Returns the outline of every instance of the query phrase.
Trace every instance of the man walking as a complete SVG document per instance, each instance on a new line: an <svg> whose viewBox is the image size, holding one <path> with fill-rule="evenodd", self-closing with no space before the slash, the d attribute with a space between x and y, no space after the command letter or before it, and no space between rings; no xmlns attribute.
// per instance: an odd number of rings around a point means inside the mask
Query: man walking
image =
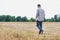
<svg viewBox="0 0 60 40"><path fill-rule="evenodd" d="M44 22L45 17L45 13L43 9L42 9L40 4L38 4L37 7L38 7L37 11L36 16L37 27L39 30L39 34L42 34L43 33L42 24L43 20Z"/></svg>

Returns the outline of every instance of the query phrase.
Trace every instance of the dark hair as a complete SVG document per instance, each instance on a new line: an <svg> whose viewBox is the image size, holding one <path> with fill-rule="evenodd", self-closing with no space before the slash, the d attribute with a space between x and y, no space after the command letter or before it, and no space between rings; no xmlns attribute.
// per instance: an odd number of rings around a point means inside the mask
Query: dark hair
<svg viewBox="0 0 60 40"><path fill-rule="evenodd" d="M39 4L36 6L41 7L41 5Z"/></svg>

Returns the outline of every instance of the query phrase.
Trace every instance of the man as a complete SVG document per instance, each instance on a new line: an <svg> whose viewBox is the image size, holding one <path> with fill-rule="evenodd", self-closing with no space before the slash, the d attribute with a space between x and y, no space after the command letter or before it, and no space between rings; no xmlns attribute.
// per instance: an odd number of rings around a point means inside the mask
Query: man
<svg viewBox="0 0 60 40"><path fill-rule="evenodd" d="M44 22L45 17L45 13L43 9L42 9L40 4L38 4L37 7L38 7L36 15L37 26L39 30L39 34L42 34L43 33L42 24L43 20Z"/></svg>

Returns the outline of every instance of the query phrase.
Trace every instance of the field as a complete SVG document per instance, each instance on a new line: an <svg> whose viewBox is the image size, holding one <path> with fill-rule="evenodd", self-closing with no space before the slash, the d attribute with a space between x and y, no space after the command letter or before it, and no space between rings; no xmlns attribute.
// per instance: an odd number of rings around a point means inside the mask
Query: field
<svg viewBox="0 0 60 40"><path fill-rule="evenodd" d="M60 40L60 22L44 22L43 25L44 33L39 35L38 32L39 31L36 26L36 23L34 22L0 22L0 40Z"/></svg>

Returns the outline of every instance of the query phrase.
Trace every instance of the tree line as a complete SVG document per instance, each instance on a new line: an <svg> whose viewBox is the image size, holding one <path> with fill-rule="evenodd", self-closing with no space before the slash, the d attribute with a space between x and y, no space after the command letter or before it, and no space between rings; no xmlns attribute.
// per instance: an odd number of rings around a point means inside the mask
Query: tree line
<svg viewBox="0 0 60 40"><path fill-rule="evenodd" d="M49 19L45 19L46 22L60 22L60 15L58 18L58 15L53 15L55 16Z"/></svg>
<svg viewBox="0 0 60 40"><path fill-rule="evenodd" d="M4 15L0 15L0 22L34 22L35 20L36 19L32 18L28 20L26 16L23 17L19 16L15 17L16 16Z"/></svg>
<svg viewBox="0 0 60 40"><path fill-rule="evenodd" d="M35 19L33 18L28 19L26 16L22 17L20 16L14 17L16 16L4 15L0 15L0 22L35 22ZM57 15L54 15L54 17L49 19L45 19L45 22L60 22L60 17L57 17Z"/></svg>

